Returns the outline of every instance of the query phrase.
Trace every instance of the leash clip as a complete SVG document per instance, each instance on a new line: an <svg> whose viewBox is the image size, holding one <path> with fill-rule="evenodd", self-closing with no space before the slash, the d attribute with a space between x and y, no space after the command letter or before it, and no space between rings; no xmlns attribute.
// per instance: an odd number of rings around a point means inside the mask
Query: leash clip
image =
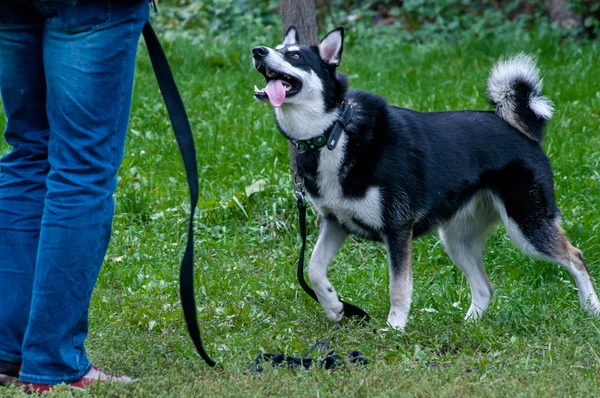
<svg viewBox="0 0 600 398"><path fill-rule="evenodd" d="M303 178L298 175L299 174L294 174L293 183L294 183L295 193L297 200L304 202L305 196L304 182Z"/></svg>

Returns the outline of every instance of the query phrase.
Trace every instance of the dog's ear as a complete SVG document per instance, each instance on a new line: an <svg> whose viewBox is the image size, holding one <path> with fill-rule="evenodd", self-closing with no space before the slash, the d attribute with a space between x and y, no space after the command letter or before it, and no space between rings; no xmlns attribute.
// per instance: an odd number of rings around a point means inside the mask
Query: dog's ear
<svg viewBox="0 0 600 398"><path fill-rule="evenodd" d="M343 49L344 29L343 27L339 27L328 33L319 44L319 49L320 55L324 62L330 65L339 66Z"/></svg>
<svg viewBox="0 0 600 398"><path fill-rule="evenodd" d="M296 27L297 26L291 25L284 36L282 45L285 46L296 44L300 41L299 40L298 31Z"/></svg>

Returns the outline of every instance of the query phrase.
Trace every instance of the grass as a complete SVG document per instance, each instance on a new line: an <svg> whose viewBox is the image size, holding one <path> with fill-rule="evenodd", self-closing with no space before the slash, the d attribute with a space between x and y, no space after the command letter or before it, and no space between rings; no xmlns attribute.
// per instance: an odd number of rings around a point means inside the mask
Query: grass
<svg viewBox="0 0 600 398"><path fill-rule="evenodd" d="M331 269L331 280L342 296L368 310L374 321L367 327L345 322L338 329L329 325L320 307L302 292L295 279L295 261L299 245L286 142L278 133L269 106L254 101L252 86L263 81L249 66L251 46L258 44L276 45L272 28L261 38L252 36L203 42L176 40L167 49L196 135L201 192L196 228L196 277L199 322L208 351L225 369L211 370L196 356L183 323L178 296L178 269L186 232L187 186L178 151L143 45L139 53L129 137L118 188L113 238L90 307L91 328L87 344L89 355L99 367L136 376L138 382L129 386L104 386L90 391L94 396L188 396L448 396L538 396L593 395L600 387L600 324L580 310L574 282L565 270L526 258L511 245L501 228L491 239L485 262L496 292L483 320L471 324L462 320L471 301L467 280L451 263L434 235L414 242L414 295L408 326L403 333L384 331L388 308L388 279L384 248L378 244L352 240L344 246ZM462 39L452 44L434 41L423 44L404 44L390 36L353 38L350 30L341 69L350 76L351 86L383 94L392 104L424 111L459 109L489 109L484 94L488 70L500 56L520 51L535 52L543 71L546 92L558 106L543 144L554 166L558 202L564 214L564 227L575 245L584 251L595 283L600 286L600 139L599 132L600 96L595 79L600 47L547 37L515 35L479 40ZM327 341L343 357L352 350L361 349L371 361L365 368L347 367L331 372L315 369L307 372L269 369L257 376L244 375L247 366L259 352L282 352L299 357L316 341ZM311 247L316 238L317 216L309 211ZM264 190L246 196L246 187L264 180ZM21 396L16 388L3 388L0 395ZM71 392L62 389L51 396L68 396ZM0 154L10 149L0 142Z"/></svg>

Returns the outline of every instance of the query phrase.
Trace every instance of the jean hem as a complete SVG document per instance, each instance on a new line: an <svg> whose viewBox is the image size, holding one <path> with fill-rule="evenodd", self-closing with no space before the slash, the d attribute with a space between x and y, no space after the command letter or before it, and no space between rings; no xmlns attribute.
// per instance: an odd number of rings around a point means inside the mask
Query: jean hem
<svg viewBox="0 0 600 398"><path fill-rule="evenodd" d="M67 384L75 382L83 378L92 368L92 364L88 362L88 365L76 376L67 377L67 376L62 377L50 376L52 377L35 375L21 372L19 375L19 380L23 382L29 383L51 385L55 385L63 383Z"/></svg>
<svg viewBox="0 0 600 398"><path fill-rule="evenodd" d="M21 363L22 361L22 357L18 355L16 355L10 354L4 351L0 350L0 360L7 362L14 363Z"/></svg>

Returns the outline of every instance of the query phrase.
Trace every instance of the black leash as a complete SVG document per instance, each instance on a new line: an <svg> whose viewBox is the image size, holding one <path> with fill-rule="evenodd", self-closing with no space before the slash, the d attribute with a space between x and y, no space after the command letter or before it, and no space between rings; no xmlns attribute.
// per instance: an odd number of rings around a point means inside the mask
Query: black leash
<svg viewBox="0 0 600 398"><path fill-rule="evenodd" d="M180 294L182 307L189 334L199 354L209 366L215 367L216 363L208 355L204 349L197 321L194 289L193 236L193 220L199 195L198 174L194 141L186 111L174 79L166 56L154 31L148 21L143 29L143 34L152 65L162 94L183 160L186 171L190 195L190 214L186 247L180 269Z"/></svg>
<svg viewBox="0 0 600 398"><path fill-rule="evenodd" d="M302 240L297 269L297 277L301 286L306 293L316 301L318 302L318 299L314 291L306 282L304 275L304 260L306 245L306 208L302 193L297 195L297 203L299 215L300 234ZM357 317L367 322L370 322L370 316L361 308L350 303L344 301L340 299L343 305L344 317Z"/></svg>
<svg viewBox="0 0 600 398"><path fill-rule="evenodd" d="M143 29L143 34L152 65L168 112L185 167L190 193L190 216L188 226L188 233L186 246L180 269L180 291L181 303L188 332L198 353L209 366L214 367L218 364L208 356L203 346L197 319L194 288L193 237L193 220L199 196L198 174L194 141L186 111L171 71L167 58L151 25L148 21ZM306 246L306 207L304 201L304 192L301 185L297 184L297 201L299 214L300 232L302 243L299 256L297 275L300 285L308 295L318 302L315 292L306 282L304 276L304 257ZM341 134L352 115L352 109L346 103L340 118L326 136L322 146L326 145L330 150L334 149ZM293 357L287 357L280 354L261 354L254 360L257 367L261 361L270 360L274 367L285 362L288 366L308 368L313 362L310 358L300 359ZM368 322L371 318L364 310L352 304L342 301L343 305L344 317L358 317ZM327 369L334 369L339 360L338 355L330 355L319 363ZM359 351L354 351L349 356L350 362L366 364L366 360Z"/></svg>
<svg viewBox="0 0 600 398"><path fill-rule="evenodd" d="M248 367L247 373L261 373L264 369L263 364L270 363L273 368L285 366L289 370L301 369L308 370L314 365L325 370L334 370L339 367L345 365L345 361L333 351L329 351L329 343L325 342L318 342L310 348L303 358L295 357L282 354L275 354L267 353L259 354ZM370 361L365 357L361 351L352 351L347 357L348 364L365 365ZM320 359L316 359L308 356L316 351L323 357Z"/></svg>
<svg viewBox="0 0 600 398"><path fill-rule="evenodd" d="M313 289L307 284L304 275L304 261L307 235L306 232L306 207L304 199L305 194L303 185L299 176L295 176L294 180L299 218L300 235L302 240L297 269L297 277L300 284L304 291L311 297L318 302L317 296ZM298 149L310 151L319 149L326 145L329 151L335 149L341 134L344 130L352 116L352 107L346 102L344 108L339 119L334 124L324 135L318 137L325 137L323 144L317 147L311 147L311 142L315 144L314 140L292 141ZM344 301L340 299L343 304L344 317L356 317L360 318L364 321L369 322L371 317L361 308Z"/></svg>

